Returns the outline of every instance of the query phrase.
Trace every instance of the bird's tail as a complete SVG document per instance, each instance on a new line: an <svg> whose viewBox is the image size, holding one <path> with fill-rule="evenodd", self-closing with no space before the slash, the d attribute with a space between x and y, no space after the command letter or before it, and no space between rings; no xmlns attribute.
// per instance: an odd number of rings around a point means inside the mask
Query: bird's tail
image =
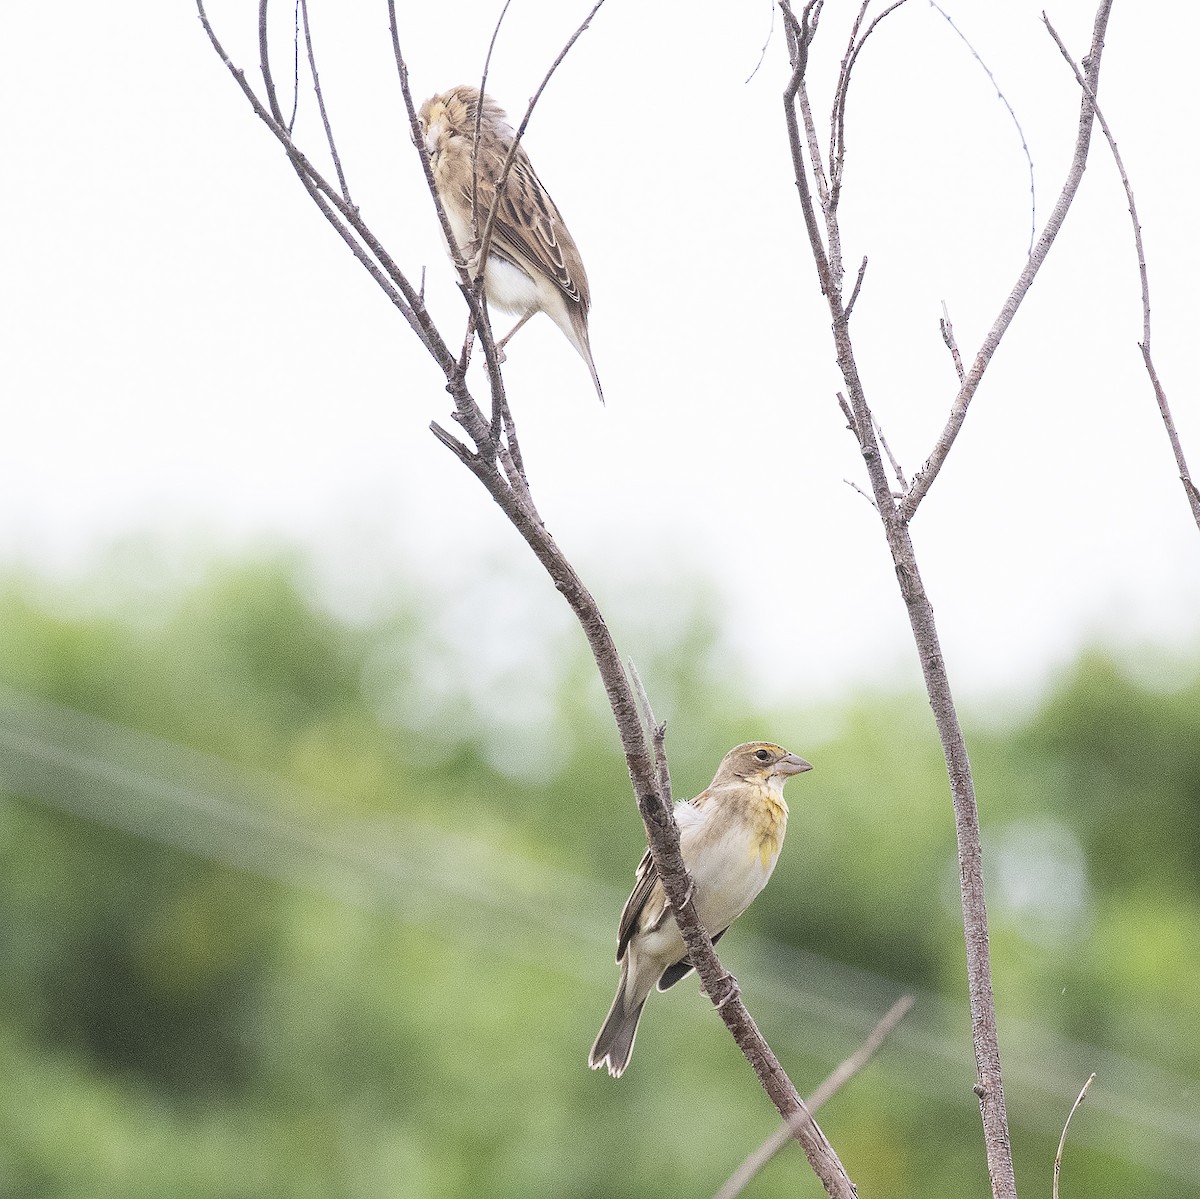
<svg viewBox="0 0 1200 1199"><path fill-rule="evenodd" d="M606 1065L611 1076L617 1079L625 1071L631 1057L639 1021L647 996L634 1004L627 992L628 972L623 968L621 980L611 1008L602 1026L589 1055L589 1065L593 1069Z"/></svg>
<svg viewBox="0 0 1200 1199"><path fill-rule="evenodd" d="M604 404L604 397L590 346L586 311L581 308L570 311L571 332L568 337L588 366L600 402Z"/></svg>

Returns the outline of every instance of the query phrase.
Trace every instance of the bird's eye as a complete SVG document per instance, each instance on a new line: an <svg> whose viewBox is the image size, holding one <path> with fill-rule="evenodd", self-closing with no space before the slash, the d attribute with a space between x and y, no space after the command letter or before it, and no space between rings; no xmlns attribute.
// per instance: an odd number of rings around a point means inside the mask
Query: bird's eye
<svg viewBox="0 0 1200 1199"><path fill-rule="evenodd" d="M769 761L770 755L769 751L761 748L755 752L755 757L761 762Z"/></svg>

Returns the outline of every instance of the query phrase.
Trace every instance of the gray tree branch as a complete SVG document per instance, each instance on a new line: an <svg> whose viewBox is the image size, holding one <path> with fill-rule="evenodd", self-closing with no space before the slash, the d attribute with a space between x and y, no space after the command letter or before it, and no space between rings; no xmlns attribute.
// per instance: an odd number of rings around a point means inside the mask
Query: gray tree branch
<svg viewBox="0 0 1200 1199"><path fill-rule="evenodd" d="M1061 228L1086 164L1093 113L1092 101L1085 94L1071 173L1043 234L962 385L945 431L911 488L899 501L892 494L876 431L876 423L864 391L849 330L849 307L842 299L841 280L825 247L839 245L832 187L829 200L821 203L820 163L805 163L806 138L801 135L797 97L803 97L803 117L809 119L805 80L816 30L810 3L797 18L788 0L781 0L793 73L783 95L785 124L798 195L820 286L830 309L836 357L847 388L850 426L858 441L911 626L948 773L956 827L968 988L977 1071L975 1091L979 1101L993 1199L1015 1199L1016 1195L991 976L978 809L967 750L956 711L929 597L923 584L909 530L909 521L943 464L988 363ZM851 70L867 35L858 35L866 6L856 20L830 109L835 178L840 177L845 150L843 123ZM1111 0L1102 0L1096 15L1090 52L1085 62L1089 85L1094 96ZM868 35L895 4L881 13L867 31Z"/></svg>

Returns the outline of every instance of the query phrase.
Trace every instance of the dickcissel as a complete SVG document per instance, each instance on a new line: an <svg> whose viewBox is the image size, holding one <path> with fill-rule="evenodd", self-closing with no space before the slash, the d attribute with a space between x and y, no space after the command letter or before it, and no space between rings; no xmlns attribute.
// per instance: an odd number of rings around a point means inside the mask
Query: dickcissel
<svg viewBox="0 0 1200 1199"><path fill-rule="evenodd" d="M489 304L520 318L501 343L501 347L534 313L546 312L587 363L600 400L603 396L591 351L588 332L590 296L587 278L579 251L553 200L537 176L522 145L517 150L500 195L484 273L484 291ZM477 151L472 154L480 96L478 88L460 86L424 101L418 116L435 183L455 239L473 274L477 271L478 242L497 194L497 184L515 136L504 111L488 95L483 95Z"/></svg>
<svg viewBox="0 0 1200 1199"><path fill-rule="evenodd" d="M724 757L711 784L698 797L675 805L682 855L693 882L693 898L700 921L715 943L765 886L775 866L785 834L788 809L782 790L789 777L813 769L807 761L770 742L751 742L734 747ZM692 970L684 943L648 850L638 866L635 885L620 917L616 959L622 970L614 1002L591 1050L588 1064L594 1069L606 1065L612 1077L620 1077L630 1061L641 1011L654 986L664 992Z"/></svg>

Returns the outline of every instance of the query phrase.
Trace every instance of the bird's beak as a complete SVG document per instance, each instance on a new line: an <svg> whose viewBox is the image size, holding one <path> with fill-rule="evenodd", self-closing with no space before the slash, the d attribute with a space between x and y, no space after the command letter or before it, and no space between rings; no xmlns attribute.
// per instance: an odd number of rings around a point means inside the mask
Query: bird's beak
<svg viewBox="0 0 1200 1199"><path fill-rule="evenodd" d="M806 772L813 768L810 763L794 754L789 754L776 764L776 770L786 776L790 776Z"/></svg>
<svg viewBox="0 0 1200 1199"><path fill-rule="evenodd" d="M427 153L432 157L437 153L440 141L440 130L437 125L432 125L426 130L424 141Z"/></svg>

